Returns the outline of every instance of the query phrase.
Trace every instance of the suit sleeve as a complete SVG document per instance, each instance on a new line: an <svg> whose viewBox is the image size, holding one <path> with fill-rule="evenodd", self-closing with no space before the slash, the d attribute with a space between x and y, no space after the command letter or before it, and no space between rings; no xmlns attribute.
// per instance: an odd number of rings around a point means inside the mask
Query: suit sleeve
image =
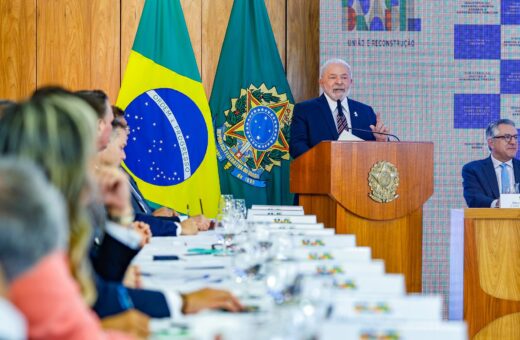
<svg viewBox="0 0 520 340"><path fill-rule="evenodd" d="M90 256L91 262L96 273L102 278L109 281L121 282L130 263L135 256L139 251L139 249L132 249L114 238L110 234L105 233L99 246L94 244L90 252Z"/></svg>
<svg viewBox="0 0 520 340"><path fill-rule="evenodd" d="M138 213L135 216L135 221L141 221L149 224L151 231L153 236L177 236L177 226L175 222L177 222L179 218L162 218L156 217L152 215L149 215Z"/></svg>
<svg viewBox="0 0 520 340"><path fill-rule="evenodd" d="M290 141L289 145L290 155L295 158L306 152L310 147L308 128L308 123L305 117L304 112L300 104L296 104L294 108L293 116L290 128Z"/></svg>
<svg viewBox="0 0 520 340"><path fill-rule="evenodd" d="M491 205L495 198L486 194L477 173L477 170L474 165L467 164L462 168L463 186L464 197L469 208L487 208L491 207Z"/></svg>
<svg viewBox="0 0 520 340"><path fill-rule="evenodd" d="M101 318L120 313L131 308L134 308L153 318L157 318L170 317L171 314L165 296L162 292L142 289L130 289L125 287L120 283L107 281L97 276L96 281L96 285L98 296L93 308L97 315Z"/></svg>

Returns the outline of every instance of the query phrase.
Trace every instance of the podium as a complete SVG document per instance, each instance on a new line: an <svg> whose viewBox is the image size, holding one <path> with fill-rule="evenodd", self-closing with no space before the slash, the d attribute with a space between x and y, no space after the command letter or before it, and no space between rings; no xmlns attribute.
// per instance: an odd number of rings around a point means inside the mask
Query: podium
<svg viewBox="0 0 520 340"><path fill-rule="evenodd" d="M405 274L407 292L422 292L422 206L433 193L433 143L411 142L364 142L324 141L292 161L290 172L290 191L299 194L299 202L304 208L306 214L316 214L319 222L335 229L337 234L355 234L357 246L370 246L374 258L384 259L387 272ZM376 201L381 191L387 196L397 198L384 202ZM394 186L395 192L391 192Z"/></svg>
<svg viewBox="0 0 520 340"><path fill-rule="evenodd" d="M464 318L467 323L470 338L479 339L520 339L520 209L505 209L476 208L464 210Z"/></svg>

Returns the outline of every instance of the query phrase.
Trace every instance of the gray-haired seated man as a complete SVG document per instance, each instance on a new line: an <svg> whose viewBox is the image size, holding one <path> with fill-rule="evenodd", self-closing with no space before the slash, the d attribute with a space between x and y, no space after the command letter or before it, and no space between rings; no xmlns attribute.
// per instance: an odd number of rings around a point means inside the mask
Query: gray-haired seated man
<svg viewBox="0 0 520 340"><path fill-rule="evenodd" d="M67 219L62 198L56 189L49 184L41 172L30 162L2 157L0 161L0 267L3 271L7 285L7 297L23 314L27 320L27 337L22 332L21 337L1 334L0 338L62 339L93 338L127 338L123 334L115 332L103 332L100 321L82 299L77 285L70 273L65 251L67 246L68 234ZM0 323L6 320L0 307ZM12 315L12 310L6 317ZM11 327L17 326L14 322Z"/></svg>

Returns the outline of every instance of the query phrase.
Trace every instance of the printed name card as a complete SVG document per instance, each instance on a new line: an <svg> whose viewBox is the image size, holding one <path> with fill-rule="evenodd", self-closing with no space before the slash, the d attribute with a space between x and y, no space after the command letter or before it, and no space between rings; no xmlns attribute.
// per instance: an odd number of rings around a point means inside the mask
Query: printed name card
<svg viewBox="0 0 520 340"><path fill-rule="evenodd" d="M500 197L500 208L520 208L520 194L501 194Z"/></svg>
<svg viewBox="0 0 520 340"><path fill-rule="evenodd" d="M248 220L253 221L259 221L275 223L281 224L302 223L309 223L316 224L317 220L316 215L305 215L293 216L295 215L290 216L286 215L286 216L261 215L260 215L253 215L248 217Z"/></svg>
<svg viewBox="0 0 520 340"><path fill-rule="evenodd" d="M360 297L356 295L341 294L335 297L335 306L333 318L342 319L369 319L374 320L379 319L439 321L442 321L442 300L440 296L436 296L414 295L397 297L393 296L372 296Z"/></svg>
<svg viewBox="0 0 520 340"><path fill-rule="evenodd" d="M356 247L356 240L355 235L333 235L335 236L321 237L295 236L293 238L293 243L295 247L303 247L308 248L323 247L334 248L341 247L339 248Z"/></svg>
<svg viewBox="0 0 520 340"><path fill-rule="evenodd" d="M319 336L320 339L336 339L339 333L343 339L363 339L408 340L414 340L418 339L425 340L467 340L467 325L463 322L455 322L451 321L447 322L427 321L409 321L405 322L399 321L377 322L348 322L333 320L323 322Z"/></svg>
<svg viewBox="0 0 520 340"><path fill-rule="evenodd" d="M299 211L303 212L304 210L302 206L298 206L278 205L252 205L252 208L249 210L262 210L275 211L279 210L288 211Z"/></svg>
<svg viewBox="0 0 520 340"><path fill-rule="evenodd" d="M286 229L290 230L305 229L305 230L310 229L323 229L325 228L323 223L293 223L289 224L281 223L269 223L268 226L271 229Z"/></svg>
<svg viewBox="0 0 520 340"><path fill-rule="evenodd" d="M298 260L321 261L329 261L333 260L353 262L369 262L371 259L371 249L368 247L355 247L343 249L333 248L322 247L318 248L295 248L293 251L293 256Z"/></svg>
<svg viewBox="0 0 520 340"><path fill-rule="evenodd" d="M268 231L272 234L281 233L288 235L292 237L294 236L303 237L322 237L326 236L330 237L335 235L335 230L331 228L324 228L322 229L271 229Z"/></svg>
<svg viewBox="0 0 520 340"><path fill-rule="evenodd" d="M304 214L303 210L254 210L250 209L249 211L248 209L248 219L251 219L252 216L257 215L278 216L303 216Z"/></svg>
<svg viewBox="0 0 520 340"><path fill-rule="evenodd" d="M386 295L401 296L406 294L404 276L400 274L368 275L337 275L333 277L333 285L337 292L336 294L348 294L371 295Z"/></svg>
<svg viewBox="0 0 520 340"><path fill-rule="evenodd" d="M374 275L380 275L384 274L385 270L384 262L381 260L374 260L367 262L357 262L335 261L328 261L324 262L316 261L309 261L305 260L298 263L298 268L303 274L328 275L334 276L337 275L358 275L362 274L365 275L369 274Z"/></svg>

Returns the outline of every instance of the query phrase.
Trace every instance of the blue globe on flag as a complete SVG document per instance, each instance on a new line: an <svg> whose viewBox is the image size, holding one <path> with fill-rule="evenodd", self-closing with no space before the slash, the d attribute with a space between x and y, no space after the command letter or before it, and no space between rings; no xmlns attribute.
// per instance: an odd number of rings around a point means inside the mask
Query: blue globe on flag
<svg viewBox="0 0 520 340"><path fill-rule="evenodd" d="M127 107L125 117L128 123L130 130L128 141L125 151L127 156L125 161L126 165L132 173L142 180L153 185L168 186L179 184L191 177L202 163L208 146L208 133L202 112L190 98L181 92L166 87L147 91L135 98Z"/></svg>

